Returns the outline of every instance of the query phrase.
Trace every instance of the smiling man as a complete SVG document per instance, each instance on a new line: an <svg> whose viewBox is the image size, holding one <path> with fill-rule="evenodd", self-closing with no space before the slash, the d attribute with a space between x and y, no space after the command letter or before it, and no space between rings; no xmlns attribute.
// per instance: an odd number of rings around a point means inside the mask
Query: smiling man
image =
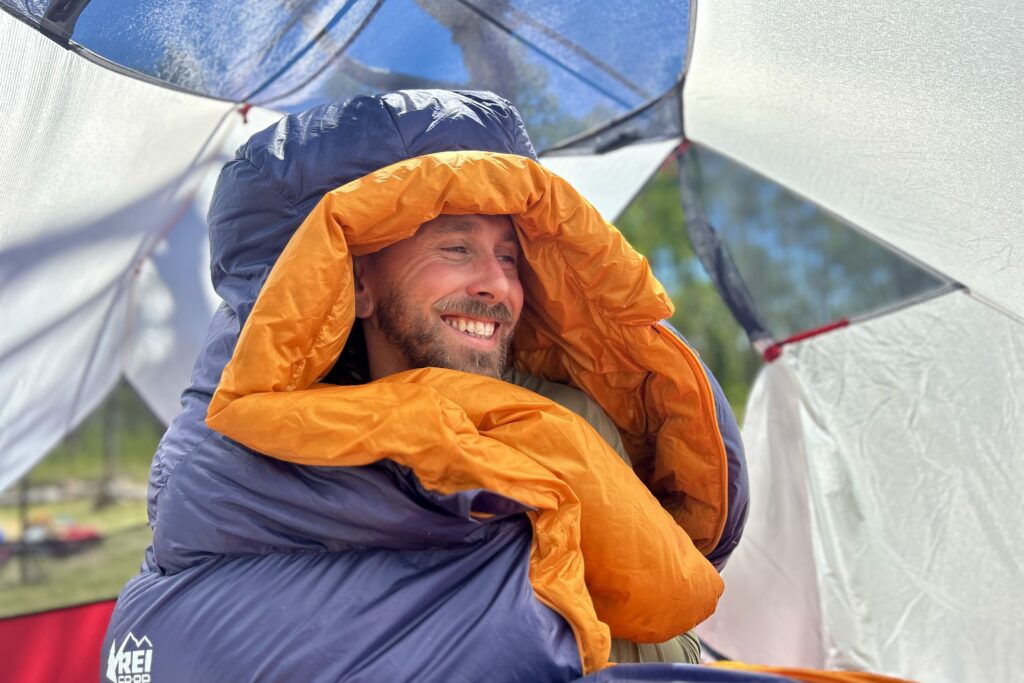
<svg viewBox="0 0 1024 683"><path fill-rule="evenodd" d="M518 275L519 245L510 219L506 216L472 215L442 215L422 225L414 236L355 261L355 312L363 324L371 380L412 368L437 367L500 377L508 364L512 336L523 307L523 288Z"/></svg>
<svg viewBox="0 0 1024 683"><path fill-rule="evenodd" d="M719 388L690 347L665 322L673 307L645 261L573 188L539 164L520 117L507 101L487 92L407 91L331 104L288 117L254 136L222 170L210 209L212 276L222 298L176 418L154 456L149 499L154 536L141 571L122 590L103 647L105 671L117 677L147 641L152 647L145 674L159 681L568 681L600 671L612 661L691 660L695 650L670 653L673 641L711 614L724 587L716 569L735 546L746 508L736 427Z"/></svg>
<svg viewBox="0 0 1024 683"><path fill-rule="evenodd" d="M443 368L502 378L549 398L584 418L627 464L631 464L614 423L586 393L509 368L510 351L514 330L523 309L524 293L518 270L521 252L511 219L506 215L442 215L423 224L413 236L354 261L355 316L362 321L369 380L374 380L415 368ZM662 662L699 663L701 650L695 632L690 631L661 644L645 644L614 638L610 656L617 662Z"/></svg>

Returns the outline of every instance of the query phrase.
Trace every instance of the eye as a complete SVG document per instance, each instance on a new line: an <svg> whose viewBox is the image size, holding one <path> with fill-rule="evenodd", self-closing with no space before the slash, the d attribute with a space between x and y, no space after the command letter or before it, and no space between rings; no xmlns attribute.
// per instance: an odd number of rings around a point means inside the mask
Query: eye
<svg viewBox="0 0 1024 683"><path fill-rule="evenodd" d="M441 250L448 253L459 254L468 254L468 249L464 246L458 245L460 246L452 246L442 247Z"/></svg>
<svg viewBox="0 0 1024 683"><path fill-rule="evenodd" d="M503 255L497 255L498 260L511 265L516 265L519 259L514 255L508 254Z"/></svg>

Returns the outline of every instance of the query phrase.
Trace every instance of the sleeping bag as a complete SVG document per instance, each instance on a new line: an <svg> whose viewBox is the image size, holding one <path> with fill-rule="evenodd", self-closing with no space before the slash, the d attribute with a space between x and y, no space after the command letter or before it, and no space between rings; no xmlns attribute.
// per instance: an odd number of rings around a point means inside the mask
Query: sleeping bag
<svg viewBox="0 0 1024 683"><path fill-rule="evenodd" d="M209 214L213 283L224 302L215 314L177 418L161 441L150 473L149 512L154 534L140 573L123 588L103 646L101 681L146 674L153 681L311 681L488 680L567 681L607 668L611 637L658 643L688 630L712 613L723 586L717 573L739 538L747 509L739 431L721 391L694 351L666 321L674 308L645 260L572 187L537 162L519 115L507 102L486 92L408 91L325 106L284 118L243 145L221 173ZM414 369L364 384L342 385L329 380L355 324L352 261L410 236L425 222L441 214L509 214L521 246L525 306L511 346L515 370L584 391L612 419L630 460L626 464L584 419L545 397L498 379L441 368Z"/></svg>

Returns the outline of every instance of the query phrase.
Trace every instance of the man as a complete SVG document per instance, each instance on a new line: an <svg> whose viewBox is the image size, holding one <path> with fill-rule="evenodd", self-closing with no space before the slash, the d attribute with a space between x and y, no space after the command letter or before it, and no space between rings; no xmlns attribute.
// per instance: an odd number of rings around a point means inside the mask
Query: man
<svg viewBox="0 0 1024 683"><path fill-rule="evenodd" d="M517 372L508 367L513 334L523 307L523 290L518 271L521 255L513 224L507 216L467 215L442 215L422 225L413 236L355 261L355 315L362 321L368 378L373 380L414 368L436 367L500 377L550 398L585 418L628 464L628 458L612 421L583 392ZM611 658L617 662L663 662L700 663L700 648L693 631L661 644L641 644L619 639L613 640Z"/></svg>
<svg viewBox="0 0 1024 683"><path fill-rule="evenodd" d="M727 457L734 426L697 357L661 320L672 308L644 262L572 189L537 165L521 122L508 104L488 94L427 91L363 98L294 116L254 137L223 170L210 213L214 284L223 298L182 408L155 457L150 496L154 540L140 574L123 589L104 646L105 675L146 674L159 680L570 680L608 665L612 635L647 643L660 643L692 627L713 611L722 583L705 557L723 559L734 542L742 505L732 505ZM530 376L583 390L614 422L635 469L645 477L656 497L591 426L570 411L531 391L496 379L508 363Z"/></svg>

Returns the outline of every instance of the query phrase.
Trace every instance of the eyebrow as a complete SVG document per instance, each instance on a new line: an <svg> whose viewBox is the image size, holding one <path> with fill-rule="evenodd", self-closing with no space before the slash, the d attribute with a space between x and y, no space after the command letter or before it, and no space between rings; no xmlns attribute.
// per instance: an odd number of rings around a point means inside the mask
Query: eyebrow
<svg viewBox="0 0 1024 683"><path fill-rule="evenodd" d="M472 223L466 222L456 222L447 223L436 228L437 232L441 234L463 234L472 232L477 228ZM503 237L501 241L511 243L519 247L518 239L515 233L514 229L510 228Z"/></svg>
<svg viewBox="0 0 1024 683"><path fill-rule="evenodd" d="M474 227L473 225L467 222L448 222L443 225L437 226L436 230L441 233L464 233L473 231Z"/></svg>

